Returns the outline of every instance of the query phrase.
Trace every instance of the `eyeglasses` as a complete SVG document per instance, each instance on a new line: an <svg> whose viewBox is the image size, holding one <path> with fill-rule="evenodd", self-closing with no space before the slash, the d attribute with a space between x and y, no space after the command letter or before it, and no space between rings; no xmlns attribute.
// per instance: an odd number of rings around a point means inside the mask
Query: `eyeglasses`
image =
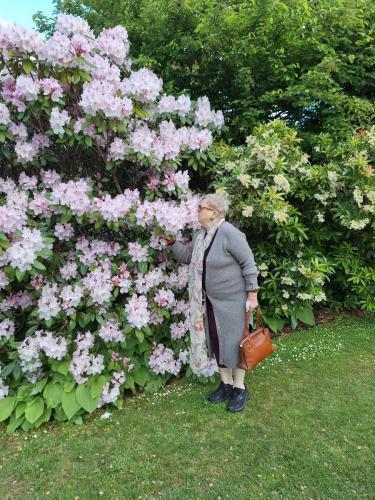
<svg viewBox="0 0 375 500"><path fill-rule="evenodd" d="M215 210L211 208L206 206L202 206L200 203L198 206L198 211L201 211L203 209L212 210L210 211L215 211Z"/></svg>

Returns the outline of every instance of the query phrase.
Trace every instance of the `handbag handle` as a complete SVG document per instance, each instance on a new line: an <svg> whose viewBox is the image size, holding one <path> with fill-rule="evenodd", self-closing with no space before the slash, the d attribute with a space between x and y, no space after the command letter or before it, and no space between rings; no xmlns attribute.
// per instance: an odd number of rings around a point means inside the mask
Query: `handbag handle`
<svg viewBox="0 0 375 500"><path fill-rule="evenodd" d="M256 329L260 328L260 307L259 304L256 308ZM245 312L245 328L248 328L250 317L251 312L250 310Z"/></svg>

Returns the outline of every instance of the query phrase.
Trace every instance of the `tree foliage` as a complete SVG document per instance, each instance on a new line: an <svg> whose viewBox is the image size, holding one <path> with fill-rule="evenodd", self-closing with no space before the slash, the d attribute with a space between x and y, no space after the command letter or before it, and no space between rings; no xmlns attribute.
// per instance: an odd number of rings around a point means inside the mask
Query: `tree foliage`
<svg viewBox="0 0 375 500"><path fill-rule="evenodd" d="M309 2L305 0L157 0L83 0L57 0L56 12L68 12L85 16L96 30L118 24L126 24L132 44L132 56L141 64L151 66L165 80L167 91L182 91L189 89L192 96L207 95L214 106L223 109L230 124L229 138L240 144L259 121L283 117L288 124L297 128L305 139L305 148L312 154L316 135L324 132L340 139L361 127L365 128L374 121L375 113L374 101L375 89L374 73L375 61L374 29L375 23L375 4L369 0L317 0ZM53 28L53 19L48 20L40 13L34 16L39 29L47 33Z"/></svg>

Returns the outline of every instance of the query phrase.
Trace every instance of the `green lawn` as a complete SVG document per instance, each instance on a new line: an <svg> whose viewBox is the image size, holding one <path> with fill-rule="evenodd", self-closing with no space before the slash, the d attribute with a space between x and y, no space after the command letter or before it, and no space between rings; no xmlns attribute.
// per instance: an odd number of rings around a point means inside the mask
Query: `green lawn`
<svg viewBox="0 0 375 500"><path fill-rule="evenodd" d="M215 406L205 399L218 383L201 385L182 378L153 395L141 395L126 399L123 410L110 409L111 417L106 420L100 419L101 411L94 414L84 426L50 424L27 434L20 432L10 436L5 436L5 426L1 426L0 477L1 499L33 498L80 499L108 498L235 499L281 498L332 499L375 499L374 464L374 344L375 322L374 314L356 317L339 315L334 321L308 330L300 330L277 339L278 351L245 376L251 395L245 411L237 414L226 411L224 403Z"/></svg>

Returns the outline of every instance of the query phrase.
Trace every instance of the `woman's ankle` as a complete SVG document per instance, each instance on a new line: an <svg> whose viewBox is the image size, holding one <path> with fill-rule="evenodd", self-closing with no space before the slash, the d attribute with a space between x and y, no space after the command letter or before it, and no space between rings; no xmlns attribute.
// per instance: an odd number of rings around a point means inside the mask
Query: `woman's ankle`
<svg viewBox="0 0 375 500"><path fill-rule="evenodd" d="M231 381L229 381L221 379L221 380L224 384L228 384L233 385L233 380Z"/></svg>

